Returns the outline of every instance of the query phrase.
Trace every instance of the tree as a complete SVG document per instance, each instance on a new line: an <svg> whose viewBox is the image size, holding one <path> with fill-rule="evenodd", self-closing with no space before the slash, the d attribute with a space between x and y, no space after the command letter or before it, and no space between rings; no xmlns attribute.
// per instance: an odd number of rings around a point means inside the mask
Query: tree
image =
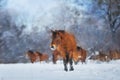
<svg viewBox="0 0 120 80"><path fill-rule="evenodd" d="M98 0L98 3L102 10L102 6L105 6L103 10L105 11L105 15L104 15L109 27L110 27L112 33L115 33L118 29L120 26L120 0Z"/></svg>

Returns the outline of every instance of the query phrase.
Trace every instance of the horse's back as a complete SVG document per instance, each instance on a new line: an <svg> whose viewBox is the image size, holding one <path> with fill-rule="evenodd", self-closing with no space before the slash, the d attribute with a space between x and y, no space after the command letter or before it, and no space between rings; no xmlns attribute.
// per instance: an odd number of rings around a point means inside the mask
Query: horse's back
<svg viewBox="0 0 120 80"><path fill-rule="evenodd" d="M26 53L27 55L33 64L35 62L37 57L35 55L33 51L30 50Z"/></svg>
<svg viewBox="0 0 120 80"><path fill-rule="evenodd" d="M45 53L44 52L40 58L41 58L41 61L47 61L49 58L48 54Z"/></svg>
<svg viewBox="0 0 120 80"><path fill-rule="evenodd" d="M116 51L110 51L110 58L113 59L120 59L120 52L115 50Z"/></svg>

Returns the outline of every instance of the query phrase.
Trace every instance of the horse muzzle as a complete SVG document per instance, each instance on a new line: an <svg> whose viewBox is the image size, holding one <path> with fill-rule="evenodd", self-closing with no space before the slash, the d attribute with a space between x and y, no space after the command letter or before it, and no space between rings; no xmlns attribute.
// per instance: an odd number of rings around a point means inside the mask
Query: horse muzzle
<svg viewBox="0 0 120 80"><path fill-rule="evenodd" d="M51 50L54 50L52 51L56 50L56 46L55 45L52 45L50 46Z"/></svg>

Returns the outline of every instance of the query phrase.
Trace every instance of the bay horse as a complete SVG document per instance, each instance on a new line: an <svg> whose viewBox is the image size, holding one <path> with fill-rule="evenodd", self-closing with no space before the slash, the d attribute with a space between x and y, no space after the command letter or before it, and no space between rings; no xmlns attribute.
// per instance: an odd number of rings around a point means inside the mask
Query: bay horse
<svg viewBox="0 0 120 80"><path fill-rule="evenodd" d="M86 50L78 46L77 47L77 53L75 63L76 65L80 60L82 63L86 63L86 61L87 54ZM78 57L78 58L77 59L77 57Z"/></svg>
<svg viewBox="0 0 120 80"><path fill-rule="evenodd" d="M38 56L34 54L35 53L31 50L28 50L26 54L26 57L30 59L31 63L34 63L38 58Z"/></svg>
<svg viewBox="0 0 120 80"><path fill-rule="evenodd" d="M120 51L114 50L113 50L109 52L109 56L111 60L115 60L120 59Z"/></svg>
<svg viewBox="0 0 120 80"><path fill-rule="evenodd" d="M48 54L44 53L41 53L37 51L33 53L35 54L35 55L39 57L39 61L42 62L40 61L44 61L48 62L49 58Z"/></svg>
<svg viewBox="0 0 120 80"><path fill-rule="evenodd" d="M56 51L60 52L61 57L63 58L64 70L67 71L68 71L67 65L69 62L70 66L70 69L68 70L73 71L74 70L73 65L73 61L72 61L74 57L73 56L75 52L76 54L76 41L74 35L63 30L58 30L52 31L51 29L52 35L52 40L50 46L52 51L53 50L58 50Z"/></svg>

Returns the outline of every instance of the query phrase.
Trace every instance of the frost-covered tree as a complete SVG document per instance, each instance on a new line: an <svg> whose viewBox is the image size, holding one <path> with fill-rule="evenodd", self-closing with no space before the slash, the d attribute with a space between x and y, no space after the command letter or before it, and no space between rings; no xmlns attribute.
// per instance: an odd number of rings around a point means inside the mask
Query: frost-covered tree
<svg viewBox="0 0 120 80"><path fill-rule="evenodd" d="M98 5L99 3L100 8L104 10L105 14L104 16L108 24L108 25L113 33L115 33L118 29L120 26L120 0L98 0ZM104 5L104 9L103 7Z"/></svg>
<svg viewBox="0 0 120 80"><path fill-rule="evenodd" d="M101 0L101 2L97 2L100 0L44 0L46 1L38 0L20 0L20 2L15 0L0 0L0 53L0 62L24 62L28 61L25 58L25 53L29 50L44 52L48 53L51 57L51 51L49 47L51 39L50 33L46 30L51 29L63 29L74 34L76 38L77 42L77 45L87 50L92 48L95 50L106 50L110 47L114 45L116 47L114 48L119 48L120 42L118 37L120 36L119 20L119 16L117 12L114 15L113 10L118 10L120 6L116 7L109 8L111 9L111 19L108 18L110 18L107 13L109 12L108 9L108 2L110 1L105 0ZM112 37L111 33L114 33L115 30L115 42L112 41ZM110 26L113 20L114 26L115 27L110 27ZM118 5L115 1L114 6ZM118 1L120 0L115 0Z"/></svg>

